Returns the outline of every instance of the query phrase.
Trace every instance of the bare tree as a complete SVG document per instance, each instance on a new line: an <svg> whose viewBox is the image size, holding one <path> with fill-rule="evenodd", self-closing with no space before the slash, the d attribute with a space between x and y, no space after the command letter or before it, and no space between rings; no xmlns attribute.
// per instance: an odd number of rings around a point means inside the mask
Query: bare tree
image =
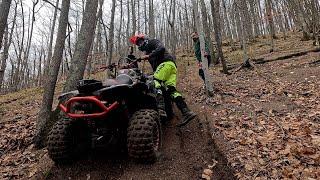
<svg viewBox="0 0 320 180"><path fill-rule="evenodd" d="M205 39L207 40L209 48L211 54L210 54L213 59L213 61L216 65L218 63L218 59L215 58L215 54L213 49L213 45L210 32L211 32L208 21L209 19L207 12L207 10L206 5L204 0L200 0L201 10L202 18L203 28L204 26ZM211 3L213 2L211 1L210 1ZM219 33L221 33L220 31Z"/></svg>
<svg viewBox="0 0 320 180"><path fill-rule="evenodd" d="M271 0L265 0L266 8L268 22L270 35L271 43L270 42L271 46L270 52L273 52L274 50L274 39L276 38L274 26L274 21L272 11L272 4Z"/></svg>
<svg viewBox="0 0 320 180"><path fill-rule="evenodd" d="M136 10L136 0L131 0L131 5L132 21L132 35L133 35L135 34L137 30L137 26L136 23L137 25Z"/></svg>
<svg viewBox="0 0 320 180"><path fill-rule="evenodd" d="M211 83L209 71L208 73L208 60L206 56L205 55L205 43L203 27L200 20L200 14L198 8L198 3L196 0L192 0L194 13L195 13L195 24L197 28L197 32L199 32L200 48L201 52L202 66L204 72L206 88L209 96L210 95L213 93L213 87Z"/></svg>
<svg viewBox="0 0 320 180"><path fill-rule="evenodd" d="M211 6L213 21L213 23L215 31L215 39L217 44L218 58L220 59L223 66L223 72L226 74L228 74L228 72L226 64L223 53L222 48L222 38L221 34L220 17L219 8L220 4L219 1L221 0L213 0L215 1L211 1Z"/></svg>
<svg viewBox="0 0 320 180"><path fill-rule="evenodd" d="M2 47L2 42L4 31L5 33L5 29L7 26L7 21L10 9L11 1L13 0L2 0L2 3L0 5L0 51Z"/></svg>
<svg viewBox="0 0 320 180"><path fill-rule="evenodd" d="M40 148L45 145L45 140L49 131L51 127L55 121L52 114L52 107L53 99L56 83L61 62L65 45L66 34L66 30L68 23L68 19L70 3L70 0L63 0L62 2L61 15L60 13L58 32L55 45L54 52L50 66L48 76L46 79L46 85L44 88L44 92L42 101L42 105L40 111L37 122L37 131L36 135L34 139L35 147Z"/></svg>
<svg viewBox="0 0 320 180"><path fill-rule="evenodd" d="M154 10L154 4L153 0L149 0L149 22L148 20L149 24L149 35L151 38L155 38L155 25Z"/></svg>
<svg viewBox="0 0 320 180"><path fill-rule="evenodd" d="M107 65L111 64L113 52L114 42L114 24L115 14L116 0L112 0L112 4L111 17L110 23L109 36L109 43L108 41L109 47L109 53Z"/></svg>
<svg viewBox="0 0 320 180"><path fill-rule="evenodd" d="M54 34L55 30L57 14L58 10L59 0L56 0L55 8L53 17L51 29L49 42L48 47L48 53L45 67L44 74L46 75L48 73L50 62L52 57L52 53L53 39Z"/></svg>
<svg viewBox="0 0 320 180"><path fill-rule="evenodd" d="M93 40L93 38L95 30L96 21L97 17L96 16L98 4L98 0L94 0L90 1L87 1L82 21L82 23L78 39L76 43L76 46L73 58L71 59L71 63L69 73L63 91L65 92L70 91L76 89L77 82L83 78L88 57Z"/></svg>
<svg viewBox="0 0 320 180"><path fill-rule="evenodd" d="M0 90L2 89L3 81L6 68L7 64L7 60L9 55L9 48L12 42L13 32L16 24L17 10L17 4L15 4L14 13L13 21L12 22L12 26L10 31L10 35L9 34L9 31L8 26L5 32L4 43L4 48L3 55L1 60L0 77Z"/></svg>
<svg viewBox="0 0 320 180"><path fill-rule="evenodd" d="M13 79L13 84L12 89L13 91L17 91L19 89L19 85L21 82L20 83L21 70L20 70L22 65L23 59L22 60L24 44L25 32L25 14L23 6L22 0L20 0L21 11L22 27L21 44L18 40L17 45L18 53L16 53L17 55L17 64L14 72ZM16 29L16 36L19 37L19 34L17 28Z"/></svg>

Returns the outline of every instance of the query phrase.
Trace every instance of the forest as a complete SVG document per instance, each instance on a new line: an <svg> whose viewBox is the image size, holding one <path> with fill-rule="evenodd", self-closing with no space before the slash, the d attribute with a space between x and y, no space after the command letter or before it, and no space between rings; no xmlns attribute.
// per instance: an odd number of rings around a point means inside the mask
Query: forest
<svg viewBox="0 0 320 180"><path fill-rule="evenodd" d="M320 0L99 0L0 0L0 179L207 179L320 179L320 80ZM104 83L102 88L93 90L102 90L120 85L121 68L126 69L133 64L122 66L119 63L133 55L141 73L146 76L153 75L155 85L158 80L159 66L154 68L151 60L159 49L141 50L139 38L151 43L156 38L165 52L173 56L177 76L173 92L180 93L191 111L198 116L184 127L175 126L188 117L172 95L167 98L165 93L170 93L171 89L164 85L166 80L160 79L165 102L169 101L173 114L166 124L161 124L157 130L161 140L155 163L138 163L131 159L130 130L135 115L139 113L139 107L132 111L130 100L119 99L112 105L100 95L90 92L90 97L98 99L102 104L102 109L109 104L108 111L114 106L128 108L119 114L128 113L128 121L124 128L126 146L129 156L107 151L96 153L92 150L85 153L88 157L66 165L59 165L54 158L53 148L50 144L56 126L68 126L62 118L73 113L60 107L71 102L62 98L78 89L78 97L84 97L79 88L83 79ZM104 84L112 79L118 83L109 86ZM98 134L100 129L89 123L88 128L94 127ZM82 121L92 122L88 114ZM120 94L122 89L116 90L109 93ZM155 106L159 106L159 99L155 97ZM159 109L152 109L161 118ZM168 60L159 55L161 63ZM96 141L108 135L99 135ZM121 127L111 133L121 132ZM64 141L62 137L55 146ZM76 122L79 117L69 121ZM97 113L97 106L92 112ZM101 130L106 132L111 127ZM158 142L153 138L152 143ZM98 121L105 121L107 117ZM117 96L112 94L112 99ZM136 87L129 85L131 89Z"/></svg>

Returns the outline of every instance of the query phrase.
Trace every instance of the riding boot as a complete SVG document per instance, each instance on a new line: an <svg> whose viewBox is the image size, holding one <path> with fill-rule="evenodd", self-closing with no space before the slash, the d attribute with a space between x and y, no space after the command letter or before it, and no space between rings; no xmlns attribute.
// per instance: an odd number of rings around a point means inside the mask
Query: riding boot
<svg viewBox="0 0 320 180"><path fill-rule="evenodd" d="M156 95L157 105L158 112L161 120L165 120L167 119L167 115L165 109L165 103L164 98L161 91L159 90Z"/></svg>
<svg viewBox="0 0 320 180"><path fill-rule="evenodd" d="M179 127L183 126L187 124L196 117L196 114L189 109L186 103L182 97L180 96L176 98L175 97L175 102L178 108L181 112L183 117L183 122L178 125Z"/></svg>

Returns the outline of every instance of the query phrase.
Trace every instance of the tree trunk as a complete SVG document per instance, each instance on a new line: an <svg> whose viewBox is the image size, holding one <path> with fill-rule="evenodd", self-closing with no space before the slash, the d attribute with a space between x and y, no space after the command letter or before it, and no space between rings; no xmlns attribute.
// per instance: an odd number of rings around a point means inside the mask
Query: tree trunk
<svg viewBox="0 0 320 180"><path fill-rule="evenodd" d="M24 46L25 32L25 25L24 14L24 10L22 0L20 0L21 9L22 21L22 31L21 44L19 44L19 41L17 42L19 51L17 55L17 65L13 78L13 91L17 91L19 89L19 85L21 84L20 80L21 73L20 69L23 62L22 57L23 50ZM18 33L16 28L16 33L18 38Z"/></svg>
<svg viewBox="0 0 320 180"><path fill-rule="evenodd" d="M218 58L220 59L223 66L223 72L226 74L228 74L228 72L226 64L223 53L222 49L222 45L221 28L220 23L219 2L221 0L216 0L213 2L214 1L209 2L211 3L211 7L213 23L215 32L215 39L217 44Z"/></svg>
<svg viewBox="0 0 320 180"><path fill-rule="evenodd" d="M244 22L243 24L244 18L243 11L242 6L241 8L238 4L234 4L236 5L234 11L235 9L235 15L238 28L239 34L240 39L244 55L243 56L243 61L244 63L248 61L249 60L248 56L247 47L247 40L246 33L244 31Z"/></svg>
<svg viewBox="0 0 320 180"><path fill-rule="evenodd" d="M77 82L83 78L88 57L92 43L95 30L96 21L97 17L96 16L98 4L98 0L93 0L91 1L87 1L85 11L83 16L81 28L78 39L76 43L76 46L74 55L72 59L71 58L71 63L69 73L63 91L64 92L75 90L77 85Z"/></svg>
<svg viewBox="0 0 320 180"><path fill-rule="evenodd" d="M123 53L121 45L121 38L122 40L121 34L123 23L123 1L121 0L119 0L120 4L120 23L117 38L118 41L117 50L119 54L123 55Z"/></svg>
<svg viewBox="0 0 320 180"><path fill-rule="evenodd" d="M223 12L224 16L224 20L226 21L226 26L229 37L231 44L232 50L236 50L234 40L233 41L234 35L232 29L231 31L231 26L230 24L228 15L226 5L225 0L222 0L224 13Z"/></svg>
<svg viewBox="0 0 320 180"><path fill-rule="evenodd" d="M109 43L108 41L109 47L109 55L107 63L107 65L110 65L112 62L113 51L114 45L114 26L115 14L116 0L112 0L112 4L111 17L110 21L109 38ZM105 78L109 78L110 74L109 70L108 72L108 76Z"/></svg>
<svg viewBox="0 0 320 180"><path fill-rule="evenodd" d="M35 10L36 6L39 2L39 0L35 0L37 1L33 2L31 19L30 21L30 15L29 13L28 28L28 33L27 44L26 48L24 52L23 61L23 66L21 75L21 79L23 80L22 88L27 88L29 87L29 83L30 79L29 80L30 71L31 71L28 66L28 65L30 50L32 42L33 33L35 18ZM30 22L31 20L31 25L30 26Z"/></svg>
<svg viewBox="0 0 320 180"><path fill-rule="evenodd" d="M7 29L5 36L5 38L3 56L1 60L0 77L0 89L1 91L2 87L1 85L4 84L4 79L5 69L6 69L9 50L10 45L11 45L14 29L16 24L17 10L17 5L16 3L15 7L13 20L12 25L10 32L10 37L8 38L9 29Z"/></svg>
<svg viewBox="0 0 320 180"><path fill-rule="evenodd" d="M39 56L38 73L37 78L37 82L36 86L41 86L42 84L42 61L43 63L42 58L42 56L46 57L45 56L43 47L43 45L39 51L40 55ZM43 59L45 59L44 57Z"/></svg>
<svg viewBox="0 0 320 180"><path fill-rule="evenodd" d="M147 5L146 0L143 1L144 3L143 2L144 6L144 17L146 21L148 19L147 14ZM144 25L144 33L147 33L148 31L148 27L146 23Z"/></svg>
<svg viewBox="0 0 320 180"><path fill-rule="evenodd" d="M213 92L213 87L211 83L209 71L208 73L208 60L204 53L205 51L205 41L204 37L203 26L200 22L200 14L198 10L198 4L197 0L192 0L194 12L195 14L195 27L197 27L197 32L199 32L200 47L201 51L202 66L204 73L205 78L205 82L207 90L208 95L211 95Z"/></svg>
<svg viewBox="0 0 320 180"><path fill-rule="evenodd" d="M59 22L58 32L55 47L54 52L50 66L48 76L46 79L46 85L44 88L44 92L43 97L42 104L38 118L37 123L37 130L36 135L34 139L35 147L40 148L44 147L46 138L49 131L50 131L51 127L56 120L52 118L52 107L53 99L56 83L64 49L66 36L66 30L68 22L69 9L70 5L70 0L62 0L62 7Z"/></svg>
<svg viewBox="0 0 320 180"><path fill-rule="evenodd" d="M272 4L271 0L266 0L266 6L267 16L269 28L269 30L271 41L271 47L270 52L274 52L274 39L276 38L274 24L273 16L272 11Z"/></svg>
<svg viewBox="0 0 320 180"><path fill-rule="evenodd" d="M149 37L151 38L155 38L155 26L154 11L153 0L149 0Z"/></svg>
<svg viewBox="0 0 320 180"><path fill-rule="evenodd" d="M131 4L132 16L132 28L133 30L132 35L133 35L135 34L137 30L136 23L137 19L136 18L136 9L135 11L136 6L136 2L135 0L131 0Z"/></svg>
<svg viewBox="0 0 320 180"><path fill-rule="evenodd" d="M50 63L52 56L52 51L53 39L55 30L57 14L59 2L59 0L56 0L56 2L55 7L56 5L54 12L50 34L49 42L48 47L48 53L47 60L45 60L45 65L44 72L45 78L48 72Z"/></svg>
<svg viewBox="0 0 320 180"><path fill-rule="evenodd" d="M218 59L215 58L215 54L214 52L213 45L210 33L211 32L208 24L208 18L206 5L204 1L205 0L200 0L201 10L203 26L204 26L205 37L206 35L205 40L207 40L209 44L209 46L210 54L212 58L214 64L217 64L218 63ZM211 2L212 4L212 1Z"/></svg>
<svg viewBox="0 0 320 180"><path fill-rule="evenodd" d="M27 48L26 53L24 59L25 57L26 61L28 60L30 52L31 44L33 33L35 18L35 10L36 6L39 2L39 0L35 0L37 1L33 2L32 13L31 25L30 32L28 36L29 38L27 44Z"/></svg>
<svg viewBox="0 0 320 180"><path fill-rule="evenodd" d="M6 67L6 61L8 57L9 42L8 41L8 29L6 28L4 35L4 51L2 56L0 56L1 60L0 63L1 61L0 74L0 93L1 91L3 86L2 82L3 84L4 75Z"/></svg>
<svg viewBox="0 0 320 180"><path fill-rule="evenodd" d="M9 13L11 2L13 0L2 0L2 2L0 6L0 51L2 47L2 42L4 31L5 33L5 29L7 26L7 21Z"/></svg>

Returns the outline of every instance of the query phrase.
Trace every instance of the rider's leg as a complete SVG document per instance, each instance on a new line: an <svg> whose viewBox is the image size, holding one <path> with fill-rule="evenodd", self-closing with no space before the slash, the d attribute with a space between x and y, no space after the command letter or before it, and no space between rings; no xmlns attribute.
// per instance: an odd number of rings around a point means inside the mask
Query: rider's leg
<svg viewBox="0 0 320 180"><path fill-rule="evenodd" d="M165 80L168 78L167 72L168 70L165 64L160 64L157 68L156 72L154 74L154 82L156 90L156 96L158 112L162 120L163 118L163 120L167 119L167 115L165 109L165 103L162 90L160 89L164 89L163 85Z"/></svg>
<svg viewBox="0 0 320 180"><path fill-rule="evenodd" d="M158 85L159 86L156 85L156 90L155 90L157 105L159 115L162 120L167 118L167 115L165 109L165 101L163 95L163 93L161 89L161 84L160 86ZM154 81L158 83L154 83L156 84L160 84L157 80Z"/></svg>
<svg viewBox="0 0 320 180"><path fill-rule="evenodd" d="M181 112L183 116L183 121L181 124L181 125L185 125L186 124L190 121L195 118L196 114L189 109L186 103L183 98L181 93L176 89L177 77L177 70L176 65L172 62L167 62L166 64L167 68L165 69L169 70L166 72L169 74L168 77L164 83L167 88L167 90L170 94L172 98L176 104L178 108Z"/></svg>

